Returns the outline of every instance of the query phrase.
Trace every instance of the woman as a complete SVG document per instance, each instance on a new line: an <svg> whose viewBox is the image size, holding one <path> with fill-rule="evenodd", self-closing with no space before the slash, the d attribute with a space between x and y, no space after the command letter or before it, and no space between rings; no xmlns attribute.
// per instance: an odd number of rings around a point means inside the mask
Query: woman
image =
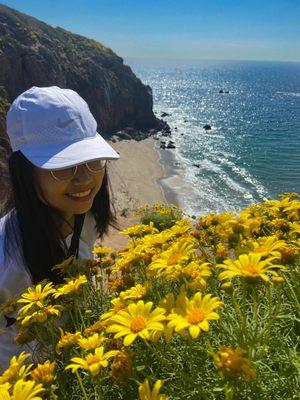
<svg viewBox="0 0 300 400"><path fill-rule="evenodd" d="M110 225L115 226L115 215L110 208L109 183L106 166L108 160L118 159L120 155L97 133L97 124L86 103L74 90L51 87L33 87L18 96L12 104L7 114L7 131L13 152L9 159L9 171L11 179L11 198L4 210L5 215L0 220L0 307L18 297L29 286L47 278L58 284L62 278L50 268L72 254L79 258L93 258L92 247L97 237L102 238ZM0 317L0 368L6 368L11 356L25 349L13 344L13 338L16 334L16 329L13 323L15 314L7 315L7 307Z"/></svg>

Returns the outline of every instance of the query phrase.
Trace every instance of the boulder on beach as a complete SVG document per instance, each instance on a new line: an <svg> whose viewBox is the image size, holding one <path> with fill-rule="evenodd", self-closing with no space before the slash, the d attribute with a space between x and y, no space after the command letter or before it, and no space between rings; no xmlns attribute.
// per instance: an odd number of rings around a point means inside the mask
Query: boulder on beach
<svg viewBox="0 0 300 400"><path fill-rule="evenodd" d="M176 148L175 144L173 144L175 143L171 141L167 144L166 148L171 149L172 149Z"/></svg>

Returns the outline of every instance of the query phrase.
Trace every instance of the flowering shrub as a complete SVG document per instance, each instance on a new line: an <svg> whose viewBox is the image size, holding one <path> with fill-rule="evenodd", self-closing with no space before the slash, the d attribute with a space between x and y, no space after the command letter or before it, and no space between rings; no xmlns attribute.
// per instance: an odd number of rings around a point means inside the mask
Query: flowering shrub
<svg viewBox="0 0 300 400"><path fill-rule="evenodd" d="M185 217L181 211L161 205L161 214L166 216L164 220L154 217L154 221L142 219L141 224L123 231L129 238L128 244L116 254L107 247L94 247L95 260L75 260L71 257L56 267L64 277L64 284L56 285L44 281L29 289L17 300L19 333L15 340L22 345L29 344L32 350L12 358L9 368L0 377L0 399L122 399L160 400L173 399L297 399L298 395L300 365L297 356L299 337L299 285L300 203L296 194L283 194L276 200L254 204L235 215L231 213L211 214L199 217L195 222ZM157 204L152 210L148 205L144 210L147 217L159 215L160 209ZM138 212L143 216L143 207Z"/></svg>

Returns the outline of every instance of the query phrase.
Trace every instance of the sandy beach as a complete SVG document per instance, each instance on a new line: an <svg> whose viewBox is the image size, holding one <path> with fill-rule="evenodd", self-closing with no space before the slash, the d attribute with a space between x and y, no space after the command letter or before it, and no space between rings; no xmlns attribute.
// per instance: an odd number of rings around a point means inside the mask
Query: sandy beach
<svg viewBox="0 0 300 400"><path fill-rule="evenodd" d="M158 182L165 177L165 170L163 166L160 162L160 154L155 148L155 140L152 136L142 141L129 140L123 140L115 143L107 141L120 155L120 159L109 163L108 170L110 184L112 197L112 203L116 209L117 221L121 229L139 223L139 216L133 216L133 210L139 205L161 203L177 204L175 194L163 189L163 185ZM102 241L97 241L94 245L102 245L112 247L115 251L121 248L128 242L128 237L119 233L116 229L110 228L108 233Z"/></svg>

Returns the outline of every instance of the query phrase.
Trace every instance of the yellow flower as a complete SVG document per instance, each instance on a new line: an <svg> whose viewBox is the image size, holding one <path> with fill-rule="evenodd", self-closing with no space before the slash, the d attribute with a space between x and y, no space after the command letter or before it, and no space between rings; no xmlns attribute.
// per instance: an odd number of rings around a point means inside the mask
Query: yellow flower
<svg viewBox="0 0 300 400"><path fill-rule="evenodd" d="M119 297L118 297L111 300L111 304L114 306L110 308L108 312L105 313L100 316L100 320L104 320L109 318L127 307L128 303Z"/></svg>
<svg viewBox="0 0 300 400"><path fill-rule="evenodd" d="M111 317L110 321L112 324L107 328L107 332L116 332L114 337L117 338L124 336L124 345L127 346L131 345L138 336L146 340L150 340L150 333L153 331L163 331L164 327L161 321L165 321L165 310L159 307L150 312L153 305L152 301L145 304L143 300L140 300L136 303L132 303L128 305L127 311L123 310Z"/></svg>
<svg viewBox="0 0 300 400"><path fill-rule="evenodd" d="M55 362L51 363L48 359L46 362L42 364L38 364L36 368L30 372L32 378L35 382L42 383L47 383L53 381L54 377L53 373L55 366Z"/></svg>
<svg viewBox="0 0 300 400"><path fill-rule="evenodd" d="M94 247L92 251L92 253L97 255L98 257L102 257L107 255L111 252L112 248L103 246L97 246L99 247Z"/></svg>
<svg viewBox="0 0 300 400"><path fill-rule="evenodd" d="M25 378L28 374L28 370L31 368L32 364L29 365L25 367L24 364L25 360L31 355L24 352L23 352L17 356L14 356L11 358L9 367L4 371L0 377L0 385L4 384L8 382L10 383L16 380L16 379Z"/></svg>
<svg viewBox="0 0 300 400"><path fill-rule="evenodd" d="M71 272L71 266L76 265L78 260L74 259L74 255L71 255L70 257L64 260L60 263L55 265L50 269L55 270L59 270L65 272L63 273L70 272Z"/></svg>
<svg viewBox="0 0 300 400"><path fill-rule="evenodd" d="M139 400L168 400L168 397L159 393L159 391L163 384L163 380L157 380L154 385L152 392L149 385L148 379L146 379L143 383L139 385L139 390L138 388L139 394Z"/></svg>
<svg viewBox="0 0 300 400"><path fill-rule="evenodd" d="M188 260L191 255L195 252L197 245L196 241L190 237L188 238L183 238L175 243L167 250L159 254L149 265L147 270L150 272L150 275L164 274L165 273L170 274L177 269L181 267L183 262Z"/></svg>
<svg viewBox="0 0 300 400"><path fill-rule="evenodd" d="M47 283L43 288L43 284L39 284L33 287L29 287L26 292L22 294L20 299L16 302L19 303L24 303L28 305L22 307L19 311L20 314L24 314L32 308L30 307L37 306L41 308L45 306L44 301L49 295L55 293L55 288L54 290L53 285L50 281L50 283Z"/></svg>
<svg viewBox="0 0 300 400"><path fill-rule="evenodd" d="M71 293L75 293L79 291L79 290L82 285L87 283L87 279L85 275L78 275L78 277L77 278L73 280L69 279L66 284L62 286L57 289L54 295L55 298L57 298L61 296L67 295Z"/></svg>
<svg viewBox="0 0 300 400"><path fill-rule="evenodd" d="M85 334L83 335L91 335L95 333L98 333L104 330L106 326L106 321L102 322L103 321L97 321L97 322L90 326L85 329L83 333Z"/></svg>
<svg viewBox="0 0 300 400"><path fill-rule="evenodd" d="M228 293L229 294L233 293L233 285L231 281L227 282L225 282L221 285L221 289Z"/></svg>
<svg viewBox="0 0 300 400"><path fill-rule="evenodd" d="M219 319L219 315L215 312L213 310L221 306L222 302L216 297L211 297L211 294L207 294L202 299L202 294L199 292L194 295L193 299L189 300L185 295L185 293L181 293L178 298L175 310L166 318L169 320L168 327L174 327L176 332L182 335L187 327L192 338L197 338L202 330L207 332L209 329L209 320L215 320Z"/></svg>
<svg viewBox="0 0 300 400"><path fill-rule="evenodd" d="M164 299L160 300L159 305L159 307L163 308L165 311L165 315L166 317L173 312L175 305L175 301L174 294L172 293L168 293ZM169 343L173 335L174 328L168 326L168 322L166 318L166 321L163 322L164 326L164 330L163 332L159 331L155 331L151 334L151 338L153 341L157 341L161 336L163 333L164 335L167 343Z"/></svg>
<svg viewBox="0 0 300 400"><path fill-rule="evenodd" d="M104 346L96 348L94 353L89 353L85 358L81 358L77 357L71 359L72 364L70 364L64 369L71 369L74 374L78 369L82 369L86 370L93 376L98 375L101 367L108 367L108 359L116 356L119 352L118 350L114 350L104 353Z"/></svg>
<svg viewBox="0 0 300 400"><path fill-rule="evenodd" d="M80 339L82 339L82 337L81 332L77 332L73 333L69 332L64 332L59 326L60 334L61 332L61 337L59 341L56 346L56 350L57 354L61 354L62 353L61 349L65 347L68 347L77 344Z"/></svg>
<svg viewBox="0 0 300 400"><path fill-rule="evenodd" d="M112 364L111 368L110 377L114 379L114 380L118 382L123 381L132 375L132 360L133 352L127 348L125 348L121 350L120 351L115 359Z"/></svg>
<svg viewBox="0 0 300 400"><path fill-rule="evenodd" d="M143 224L132 226L128 228L121 231L120 230L120 234L122 234L130 236L138 236L148 234L158 233L159 232L157 228L154 227L154 223L152 221L148 224L150 225Z"/></svg>
<svg viewBox="0 0 300 400"><path fill-rule="evenodd" d="M1 398L6 399L7 397L4 396L6 396L8 392L11 388L12 385L10 383L6 382L7 383L0 384L0 396L3 396L1 397L0 398L3 399ZM8 397L8 399L10 399L10 397Z"/></svg>
<svg viewBox="0 0 300 400"><path fill-rule="evenodd" d="M133 299L139 299L143 297L147 294L147 290L149 286L150 285L144 286L140 285L142 284L137 284L137 285L132 287L129 289L125 291L121 291L119 296L122 300Z"/></svg>
<svg viewBox="0 0 300 400"><path fill-rule="evenodd" d="M100 346L106 339L103 335L98 335L100 334L96 333L94 334L88 338L84 338L78 339L78 343L80 347L86 350L93 350Z"/></svg>
<svg viewBox="0 0 300 400"><path fill-rule="evenodd" d="M240 378L247 381L255 376L256 374L255 370L252 367L251 361L242 356L247 352L244 350L239 348L236 350L234 350L230 347L221 347L217 353L215 357L215 364L222 370L224 374L231 378Z"/></svg>
<svg viewBox="0 0 300 400"><path fill-rule="evenodd" d="M186 265L188 266L183 267L179 274L178 272L179 277L182 276L187 284L188 287L194 290L201 290L205 288L206 284L204 277L208 277L211 276L211 271L209 268L209 264L208 262L200 263L193 261Z"/></svg>
<svg viewBox="0 0 300 400"><path fill-rule="evenodd" d="M59 317L61 312L62 306L57 305L51 306L53 305L47 305L49 306L45 306L39 310L34 312L30 315L22 316L23 317L18 317L17 320L20 321L23 326L28 326L29 324L37 322L38 323L42 323L46 321L49 317L54 316Z"/></svg>
<svg viewBox="0 0 300 400"><path fill-rule="evenodd" d="M135 246L133 244L129 244L124 250L118 253L118 257L116 261L114 271L119 272L117 271L122 271L128 269L134 261L138 259L138 257L135 250Z"/></svg>
<svg viewBox="0 0 300 400"><path fill-rule="evenodd" d="M273 265L272 261L278 257L270 257L262 261L261 262L262 254L260 253L250 253L248 254L243 254L239 256L238 260L225 260L223 264L219 264L218 267L226 270L218 275L218 279L222 280L225 279L229 279L233 277L238 276L252 281L260 278L265 281L269 281L269 276L266 274L270 274L274 276L278 275L274 269L285 269L285 267L281 265Z"/></svg>
<svg viewBox="0 0 300 400"><path fill-rule="evenodd" d="M42 397L38 396L37 395L45 391L45 390L42 385L43 384L38 384L37 385L35 381L28 380L30 381L24 381L23 379L19 379L15 384L13 388L12 395L10 395L8 391L4 388L0 388L0 399L3 400L42 400Z"/></svg>
<svg viewBox="0 0 300 400"><path fill-rule="evenodd" d="M254 242L251 243L253 248L252 251L254 253L259 253L264 257L273 256L277 258L281 257L280 251L276 251L286 247L286 242L282 240L277 240L277 236L270 236L266 238L259 238L258 241L260 243Z"/></svg>

